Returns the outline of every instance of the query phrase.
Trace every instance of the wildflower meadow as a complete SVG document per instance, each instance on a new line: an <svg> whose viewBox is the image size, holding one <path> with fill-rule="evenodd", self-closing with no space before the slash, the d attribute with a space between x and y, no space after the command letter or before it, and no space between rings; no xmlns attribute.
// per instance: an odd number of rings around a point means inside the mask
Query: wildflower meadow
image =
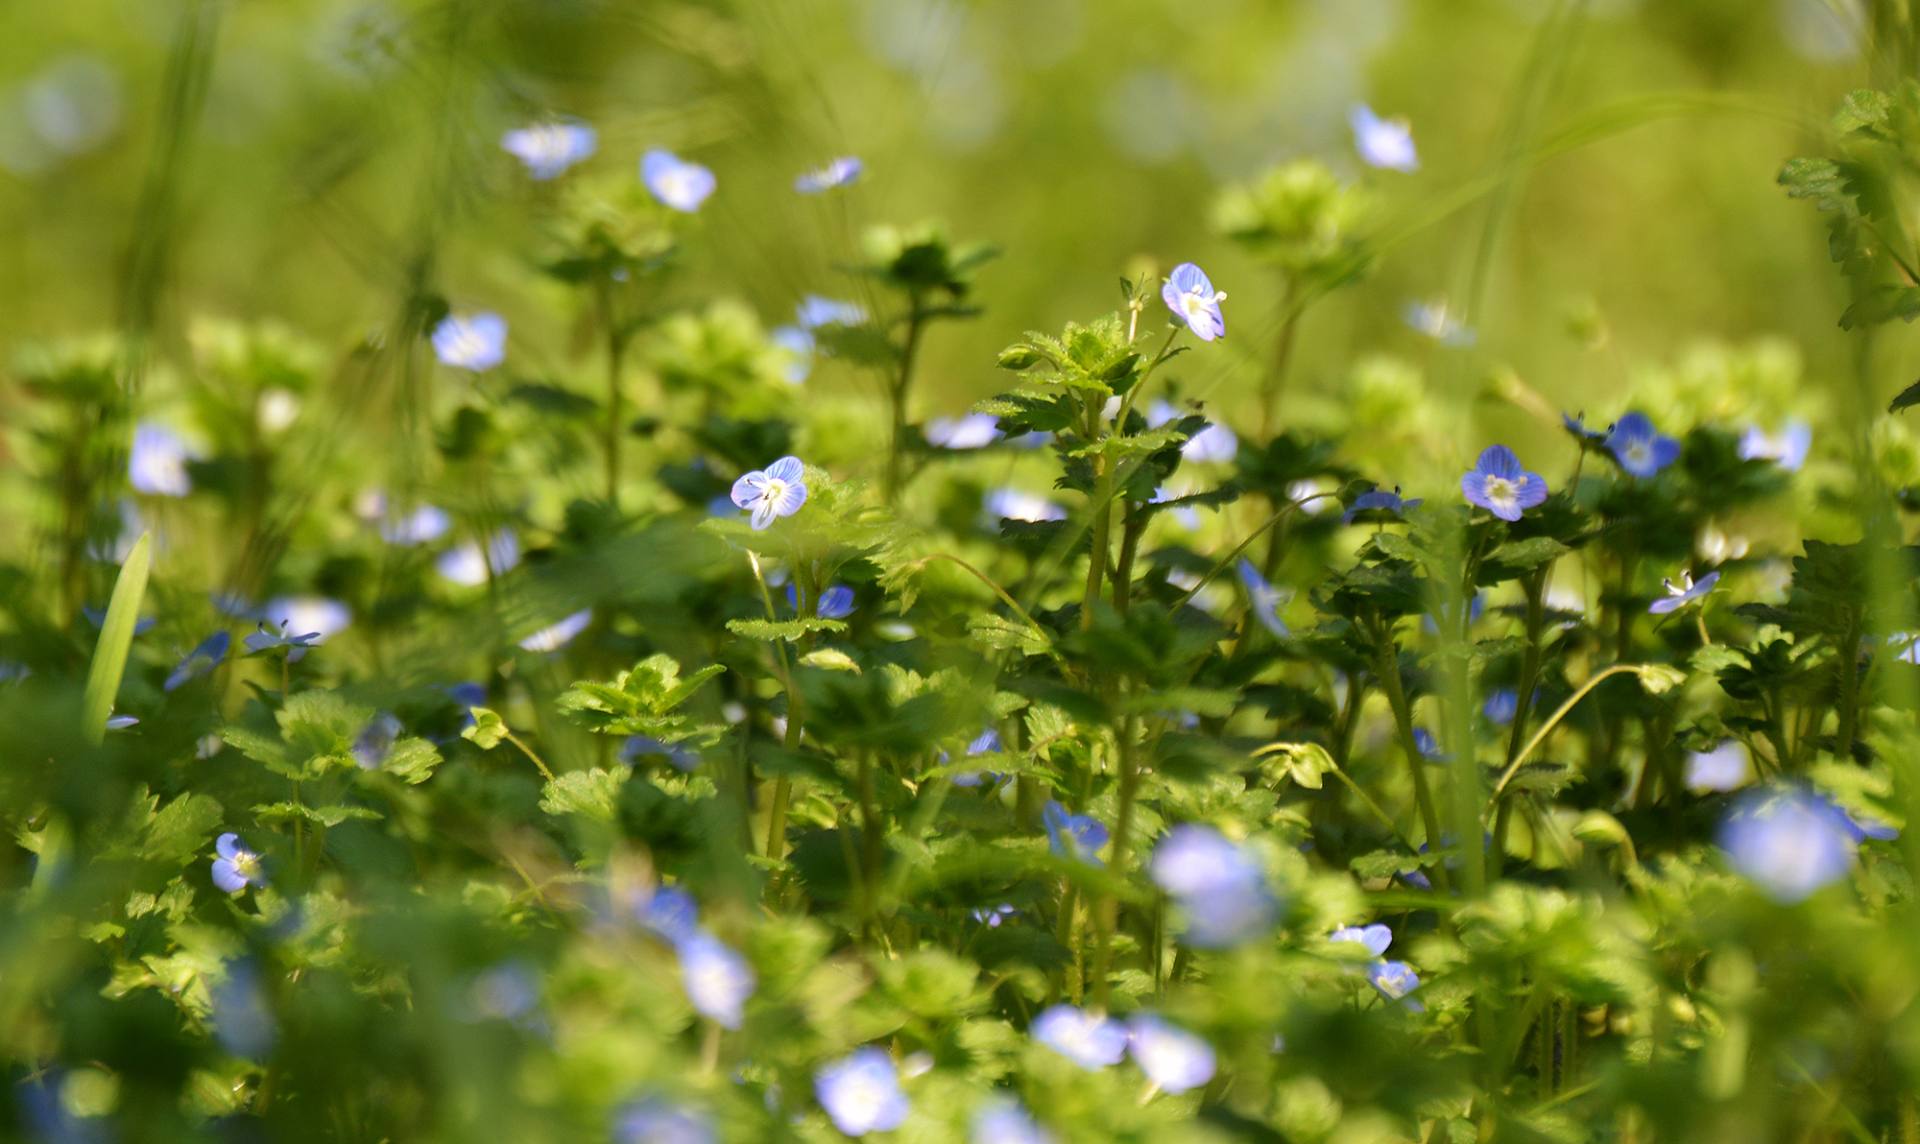
<svg viewBox="0 0 1920 1144"><path fill-rule="evenodd" d="M775 1142L1920 1142L1920 343L1920 10L1899 0L80 0L14 8L0 51L0 927L0 1139L45 1142Z"/></svg>

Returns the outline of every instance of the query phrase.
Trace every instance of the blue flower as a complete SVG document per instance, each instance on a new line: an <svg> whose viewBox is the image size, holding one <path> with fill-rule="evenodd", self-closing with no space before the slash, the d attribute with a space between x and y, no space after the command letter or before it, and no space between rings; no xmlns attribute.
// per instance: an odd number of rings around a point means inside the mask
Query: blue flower
<svg viewBox="0 0 1920 1144"><path fill-rule="evenodd" d="M504 359L507 322L499 315L489 311L469 315L450 314L436 325L431 335L431 342L437 358L445 365L478 373L498 366Z"/></svg>
<svg viewBox="0 0 1920 1144"><path fill-rule="evenodd" d="M866 312L857 304L809 294L796 306L796 320L803 330L812 331L828 326L859 326L867 320Z"/></svg>
<svg viewBox="0 0 1920 1144"><path fill-rule="evenodd" d="M1510 687L1500 687L1489 692L1483 704L1483 714L1493 725L1504 726L1511 723L1517 713L1518 707L1517 689Z"/></svg>
<svg viewBox="0 0 1920 1144"><path fill-rule="evenodd" d="M982 730L967 746L965 753L968 758L1000 751L1002 747L1001 737L997 729L989 725ZM964 787L974 787L981 784L983 777L989 781L997 781L1000 776L996 774L983 775L978 771L955 772L951 777L954 785ZM941 758L944 762L947 756L943 750Z"/></svg>
<svg viewBox="0 0 1920 1144"><path fill-rule="evenodd" d="M127 714L112 714L106 722L105 729L111 731L128 729L139 724L141 720L135 716Z"/></svg>
<svg viewBox="0 0 1920 1144"><path fill-rule="evenodd" d="M1851 812L1842 810L1848 832L1857 845L1869 839L1884 841L1889 841L1898 837L1900 831L1893 826L1877 819L1855 815Z"/></svg>
<svg viewBox="0 0 1920 1144"><path fill-rule="evenodd" d="M751 471L741 476L732 487L730 498L737 507L751 511L750 523L753 530L763 530L771 525L776 518L793 516L805 504L808 494L802 462L796 457L788 456L776 460L764 470Z"/></svg>
<svg viewBox="0 0 1920 1144"><path fill-rule="evenodd" d="M1210 826L1187 824L1173 827L1155 849L1149 865L1154 882L1173 897L1186 921L1185 940L1200 948L1227 948L1241 944L1271 929L1279 909L1257 856L1250 849L1235 843Z"/></svg>
<svg viewBox="0 0 1920 1144"><path fill-rule="evenodd" d="M1678 459L1681 449L1678 441L1660 434L1646 416L1636 411L1627 413L1609 431L1605 444L1623 470L1635 477L1651 477Z"/></svg>
<svg viewBox="0 0 1920 1144"><path fill-rule="evenodd" d="M1768 434L1757 426L1750 426L1743 433L1738 446L1739 455L1742 459L1771 461L1790 472L1797 472L1802 468L1810 451L1811 441L1811 428L1803 421L1794 420L1789 422L1778 434Z"/></svg>
<svg viewBox="0 0 1920 1144"><path fill-rule="evenodd" d="M1444 345L1455 347L1471 347L1476 341L1475 332L1461 324L1443 299L1430 302L1409 301L1402 309L1402 319L1408 327Z"/></svg>
<svg viewBox="0 0 1920 1144"><path fill-rule="evenodd" d="M1195 263L1187 262L1175 267L1162 287L1163 300L1178 321L1189 327L1200 340L1210 342L1224 335L1225 327L1220 305L1227 295L1223 292L1216 292L1206 274Z"/></svg>
<svg viewBox="0 0 1920 1144"><path fill-rule="evenodd" d="M1751 764L1748 749L1737 740L1726 739L1709 751L1688 753L1684 782L1687 788L1696 791L1726 791L1735 789L1745 784L1751 775Z"/></svg>
<svg viewBox="0 0 1920 1144"><path fill-rule="evenodd" d="M283 632L312 633L294 640L304 639L306 643L317 643L346 629L351 623L352 613L345 604L328 598L315 596L278 597L261 606L260 613L270 622L278 620ZM259 650L254 647L255 636L249 636L245 642L249 650Z"/></svg>
<svg viewBox="0 0 1920 1144"><path fill-rule="evenodd" d="M395 546L411 547L437 540L447 532L451 523L447 513L431 504L422 504L408 513L398 515L391 513L383 514L379 528L382 540Z"/></svg>
<svg viewBox="0 0 1920 1144"><path fill-rule="evenodd" d="M436 569L443 578L455 584L471 587L486 583L490 576L500 576L520 563L521 552L516 533L511 529L502 528L485 539L484 556L480 542L467 541L441 554L436 560Z"/></svg>
<svg viewBox="0 0 1920 1144"><path fill-rule="evenodd" d="M755 975L743 957L709 934L698 930L678 940L676 947L681 965L684 991L696 1011L727 1029L738 1029L743 1021L743 1007L756 988Z"/></svg>
<svg viewBox="0 0 1920 1144"><path fill-rule="evenodd" d="M664 940L676 943L695 936L698 931L698 906L692 895L683 889L673 886L659 886L651 891L645 898L634 901L631 907L636 922L644 928Z"/></svg>
<svg viewBox="0 0 1920 1144"><path fill-rule="evenodd" d="M891 1057L882 1049L868 1045L822 1068L815 1075L815 1095L840 1132L857 1138L871 1132L892 1130L904 1122L910 1110L910 1102L900 1088L897 1071Z"/></svg>
<svg viewBox="0 0 1920 1144"><path fill-rule="evenodd" d="M1181 447L1182 456L1188 461L1200 463L1233 461L1237 456L1239 449L1238 437L1223 424L1211 423L1192 435Z"/></svg>
<svg viewBox="0 0 1920 1144"><path fill-rule="evenodd" d="M1367 972L1368 981L1384 996L1391 1000L1401 1001L1412 1011L1423 1011L1423 1006L1407 997L1420 986L1420 979L1410 965L1402 961L1379 961L1368 967Z"/></svg>
<svg viewBox="0 0 1920 1144"><path fill-rule="evenodd" d="M1612 424L1603 430L1591 429L1584 424L1584 413L1570 414L1563 412L1562 416L1565 429L1582 443L1607 441L1613 429Z"/></svg>
<svg viewBox="0 0 1920 1144"><path fill-rule="evenodd" d="M1277 637L1287 638L1291 633L1280 616L1280 611L1289 596L1270 584L1247 558L1241 556L1236 565L1237 574L1248 595L1250 612L1260 624Z"/></svg>
<svg viewBox="0 0 1920 1144"><path fill-rule="evenodd" d="M970 1144L1054 1144L1054 1137L1035 1121L1017 1101L1009 1097L995 1096L982 1104L972 1119L969 1138Z"/></svg>
<svg viewBox="0 0 1920 1144"><path fill-rule="evenodd" d="M292 633L286 621L281 621L277 629L271 629L264 623L260 624L257 630L244 638L243 644L249 654L280 648L302 650L312 645L320 636L320 632Z"/></svg>
<svg viewBox="0 0 1920 1144"><path fill-rule="evenodd" d="M186 655L164 681L163 690L169 693L192 680L207 675L225 658L231 643L230 633L223 629L211 634Z"/></svg>
<svg viewBox="0 0 1920 1144"><path fill-rule="evenodd" d="M1414 743L1421 756L1429 762L1444 763L1449 757L1431 731L1424 727L1415 727L1413 734Z"/></svg>
<svg viewBox="0 0 1920 1144"><path fill-rule="evenodd" d="M225 974L209 988L210 1020L216 1039L230 1055L261 1062L270 1054L276 1040L277 1028L257 967L251 958L243 958L228 965Z"/></svg>
<svg viewBox="0 0 1920 1144"><path fill-rule="evenodd" d="M192 485L186 466L195 456L183 437L166 427L152 422L141 422L135 428L129 453L128 468L130 485L138 492L155 496L183 497L191 493Z"/></svg>
<svg viewBox="0 0 1920 1144"><path fill-rule="evenodd" d="M1362 946L1375 958L1382 957L1394 938L1388 926L1376 923L1362 927L1345 927L1335 930L1329 937L1329 941L1354 943Z"/></svg>
<svg viewBox="0 0 1920 1144"><path fill-rule="evenodd" d="M699 164L684 160L663 149L652 149L644 154L641 164L641 178L649 193L658 201L673 210L685 213L696 212L716 187L716 180L711 170Z"/></svg>
<svg viewBox="0 0 1920 1144"><path fill-rule="evenodd" d="M1359 514L1367 512L1384 512L1396 518L1424 503L1420 498L1402 498L1397 486L1391 491L1374 489L1359 495L1342 515L1343 523L1351 524Z"/></svg>
<svg viewBox="0 0 1920 1144"><path fill-rule="evenodd" d="M1474 469L1462 475L1461 485L1463 496L1471 504L1488 509L1497 517L1510 522L1519 520L1525 510L1542 504L1549 493L1542 476L1524 470L1514 453L1505 446L1495 445L1483 450Z"/></svg>
<svg viewBox="0 0 1920 1144"><path fill-rule="evenodd" d="M259 854L241 845L237 833L227 832L216 838L216 856L211 865L212 880L219 889L230 894L237 894L250 885L260 886L266 883Z"/></svg>
<svg viewBox="0 0 1920 1144"><path fill-rule="evenodd" d="M1002 488L990 492L985 499L985 511L992 520L1010 520L1034 523L1066 520L1068 515L1063 507L1043 497L1012 488Z"/></svg>
<svg viewBox="0 0 1920 1144"><path fill-rule="evenodd" d="M545 653L554 652L565 646L580 634L592 622L593 610L589 608L571 614L552 624L536 631L518 642L522 650Z"/></svg>
<svg viewBox="0 0 1920 1144"><path fill-rule="evenodd" d="M1033 1020L1030 1031L1034 1040L1089 1070L1098 1070L1118 1063L1125 1055L1128 1045L1128 1032L1123 1025L1102 1015L1062 1003L1044 1010Z"/></svg>
<svg viewBox="0 0 1920 1144"><path fill-rule="evenodd" d="M1150 1013L1137 1013L1128 1021L1129 1051L1142 1071L1157 1088L1171 1094L1178 1094L1203 1086L1212 1079L1217 1065L1214 1050L1207 1041Z"/></svg>
<svg viewBox="0 0 1920 1144"><path fill-rule="evenodd" d="M855 610L855 595L852 588L836 584L825 589L817 602L816 613L822 619L844 619Z"/></svg>
<svg viewBox="0 0 1920 1144"><path fill-rule="evenodd" d="M1670 579L1662 579L1667 596L1653 600L1648 609L1653 614L1670 614L1712 592L1721 574L1715 570L1695 582L1690 572L1683 572L1680 583L1676 583Z"/></svg>
<svg viewBox="0 0 1920 1144"><path fill-rule="evenodd" d="M659 1096L650 1096L623 1106L616 1114L613 1135L618 1144L717 1144L719 1137L713 1125L704 1115L692 1108Z"/></svg>
<svg viewBox="0 0 1920 1144"><path fill-rule="evenodd" d="M848 185L856 181L862 172L863 165L860 159L850 156L835 157L819 169L803 173L794 180L794 189L803 194L812 194Z"/></svg>
<svg viewBox="0 0 1920 1144"><path fill-rule="evenodd" d="M1853 862L1856 844L1846 815L1826 799L1801 786L1780 786L1752 791L1738 800L1721 825L1717 841L1733 868L1781 905L1801 902L1820 888L1847 877Z"/></svg>
<svg viewBox="0 0 1920 1144"><path fill-rule="evenodd" d="M503 149L520 159L534 179L543 181L557 177L569 168L594 154L597 146L597 135L592 127L580 123L557 122L538 124L505 132L500 143Z"/></svg>
<svg viewBox="0 0 1920 1144"><path fill-rule="evenodd" d="M697 769L701 759L697 752L681 744L666 744L651 736L633 735L624 739L618 753L618 758L625 764L631 766L643 755L664 756L672 767L684 773L689 773Z"/></svg>
<svg viewBox="0 0 1920 1144"><path fill-rule="evenodd" d="M1383 120L1366 104L1356 104L1349 113L1349 122L1354 134L1356 148L1363 162L1374 168L1408 172L1417 171L1419 164L1409 124L1403 119Z"/></svg>
<svg viewBox="0 0 1920 1144"><path fill-rule="evenodd" d="M1104 865L1095 855L1107 843L1109 835L1106 827L1091 816L1072 814L1056 800L1048 800L1043 809L1043 821L1052 853L1097 866Z"/></svg>
<svg viewBox="0 0 1920 1144"><path fill-rule="evenodd" d="M770 331L769 340L784 353L787 359L783 369L783 377L789 384L798 385L804 383L810 374L816 345L814 335L807 329L794 325L781 325Z"/></svg>
<svg viewBox="0 0 1920 1144"><path fill-rule="evenodd" d="M998 928L1004 921L1017 915L1019 911L1011 903L1002 903L996 906L977 908L970 912L973 919L989 928Z"/></svg>
<svg viewBox="0 0 1920 1144"><path fill-rule="evenodd" d="M936 446L953 450L974 450L990 445L1001 436L997 417L983 413L971 413L958 418L935 418L925 425L923 432L927 441Z"/></svg>
<svg viewBox="0 0 1920 1144"><path fill-rule="evenodd" d="M385 763L404 728L399 719L390 713L382 712L374 717L355 738L351 752L360 768L371 770L377 769Z"/></svg>

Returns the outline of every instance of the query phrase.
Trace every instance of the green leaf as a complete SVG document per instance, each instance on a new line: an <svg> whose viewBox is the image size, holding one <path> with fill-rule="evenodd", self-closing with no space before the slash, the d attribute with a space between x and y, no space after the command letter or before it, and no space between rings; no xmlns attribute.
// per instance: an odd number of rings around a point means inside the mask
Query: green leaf
<svg viewBox="0 0 1920 1144"><path fill-rule="evenodd" d="M379 821L383 815L369 808L341 805L310 807L289 801L258 805L251 808L254 815L264 824L278 824L302 820L331 828L349 820Z"/></svg>
<svg viewBox="0 0 1920 1144"><path fill-rule="evenodd" d="M1323 777L1336 769L1335 763L1324 747L1316 743L1305 742L1301 743L1274 743L1255 752L1256 757L1271 756L1279 774L1308 789L1321 790Z"/></svg>
<svg viewBox="0 0 1920 1144"><path fill-rule="evenodd" d="M1888 413L1895 413L1920 403L1920 379L1905 388L1893 399L1888 408Z"/></svg>
<svg viewBox="0 0 1920 1144"><path fill-rule="evenodd" d="M469 711L475 723L462 730L462 737L473 742L483 749L492 749L506 737L507 729L505 723L496 712L484 707L472 707Z"/></svg>
<svg viewBox="0 0 1920 1144"><path fill-rule="evenodd" d="M419 737L406 737L395 742L380 770L410 785L416 785L427 780L442 761L439 751L431 742Z"/></svg>
<svg viewBox="0 0 1920 1144"><path fill-rule="evenodd" d="M798 662L804 666L833 671L846 671L859 674L861 669L857 662L845 652L834 648L821 648L802 656Z"/></svg>
<svg viewBox="0 0 1920 1144"><path fill-rule="evenodd" d="M1031 656L1048 654L1052 649L1050 634L1027 623L994 613L981 613L970 618L967 625L969 637L987 647L999 650L1012 650Z"/></svg>
<svg viewBox="0 0 1920 1144"><path fill-rule="evenodd" d="M1686 673L1668 665L1652 664L1634 666L1642 687L1649 695L1660 695L1684 684L1687 678Z"/></svg>
<svg viewBox="0 0 1920 1144"><path fill-rule="evenodd" d="M776 640L797 641L808 634L826 632L836 633L846 631L847 625L842 621L817 617L801 617L785 621L772 621L753 619L737 619L726 621L728 630L743 637L771 642Z"/></svg>
<svg viewBox="0 0 1920 1144"><path fill-rule="evenodd" d="M88 741L97 744L103 741L107 724L121 683L149 573L151 553L151 533L142 533L130 551L118 574L90 665L82 703L82 733Z"/></svg>
<svg viewBox="0 0 1920 1144"><path fill-rule="evenodd" d="M616 816L621 788L630 773L626 771L594 768L586 771L573 771L562 774L547 783L539 807L546 813L556 815L572 813L610 823Z"/></svg>

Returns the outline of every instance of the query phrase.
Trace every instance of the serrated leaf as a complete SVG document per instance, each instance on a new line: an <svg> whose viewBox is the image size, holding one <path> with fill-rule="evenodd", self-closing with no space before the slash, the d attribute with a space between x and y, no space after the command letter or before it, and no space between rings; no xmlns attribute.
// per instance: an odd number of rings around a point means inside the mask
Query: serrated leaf
<svg viewBox="0 0 1920 1144"><path fill-rule="evenodd" d="M837 633L847 631L847 625L842 621L814 616L782 621L772 621L756 619L737 619L726 621L728 630L742 637L770 642L777 640L797 641L809 634L826 632Z"/></svg>
<svg viewBox="0 0 1920 1144"><path fill-rule="evenodd" d="M1636 665L1634 669L1644 690L1650 695L1658 696L1684 684L1687 678L1686 673L1669 665L1646 664Z"/></svg>
<svg viewBox="0 0 1920 1144"><path fill-rule="evenodd" d="M427 780L442 761L439 751L430 741L417 737L408 737L397 740L379 769L410 785L416 785Z"/></svg>
<svg viewBox="0 0 1920 1144"><path fill-rule="evenodd" d="M250 809L259 821L269 825L291 822L297 819L308 821L330 828L350 820L378 821L384 816L370 808L344 805L332 805L312 807L287 801L257 805Z"/></svg>
<svg viewBox="0 0 1920 1144"><path fill-rule="evenodd" d="M984 646L998 650L1010 650L1033 656L1048 654L1053 646L1050 634L1028 623L995 613L980 613L968 620L968 633L971 638Z"/></svg>
<svg viewBox="0 0 1920 1144"><path fill-rule="evenodd" d="M497 713L487 707L470 707L470 714L475 722L462 730L462 737L486 750L492 749L504 739L507 733L506 725Z"/></svg>
<svg viewBox="0 0 1920 1144"><path fill-rule="evenodd" d="M600 821L611 822L617 813L620 790L630 774L626 770L594 769L568 772L557 776L546 784L539 806L546 813L556 815L574 813Z"/></svg>
<svg viewBox="0 0 1920 1144"><path fill-rule="evenodd" d="M1255 758L1271 758L1268 766L1282 776L1307 789L1321 790L1324 776L1337 768L1326 748L1316 743L1303 742L1299 743L1272 743L1252 753Z"/></svg>

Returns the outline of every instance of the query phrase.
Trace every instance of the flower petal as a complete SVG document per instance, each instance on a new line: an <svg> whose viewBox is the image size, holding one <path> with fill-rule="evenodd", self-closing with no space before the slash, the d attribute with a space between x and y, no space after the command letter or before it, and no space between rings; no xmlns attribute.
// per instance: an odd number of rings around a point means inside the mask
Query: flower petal
<svg viewBox="0 0 1920 1144"><path fill-rule="evenodd" d="M804 465L796 456L785 456L770 464L766 470L766 476L785 482L796 482L801 480L804 474Z"/></svg>

